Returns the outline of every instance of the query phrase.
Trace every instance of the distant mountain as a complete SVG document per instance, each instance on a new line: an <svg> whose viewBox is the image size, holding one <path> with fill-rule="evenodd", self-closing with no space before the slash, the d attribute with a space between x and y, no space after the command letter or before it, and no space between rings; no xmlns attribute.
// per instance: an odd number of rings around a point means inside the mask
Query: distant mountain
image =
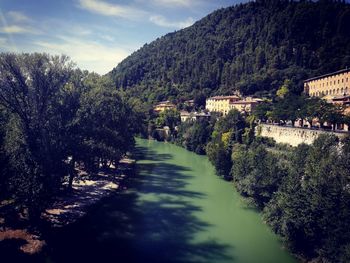
<svg viewBox="0 0 350 263"><path fill-rule="evenodd" d="M295 84L296 92L301 91L303 80L309 77L334 71L350 66L350 5L344 2L336 1L302 1L296 2L271 0L250 2L218 10L214 12L187 28L164 36L143 47L128 57L109 73L115 82L118 88L124 88L129 95L134 95L150 101L158 101L170 98L188 98L200 93L207 95L220 94L231 94L234 90L238 90L245 94L266 93L276 90L288 77Z"/></svg>

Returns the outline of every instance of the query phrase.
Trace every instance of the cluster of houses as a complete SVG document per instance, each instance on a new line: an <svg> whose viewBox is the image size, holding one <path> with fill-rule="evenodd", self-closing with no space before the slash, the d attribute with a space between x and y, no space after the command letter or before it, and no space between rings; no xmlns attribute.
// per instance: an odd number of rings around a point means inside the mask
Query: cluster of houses
<svg viewBox="0 0 350 263"><path fill-rule="evenodd" d="M235 109L241 112L242 113L251 113L254 109L258 103L262 102L263 100L256 98L249 97L241 98L239 96L233 95L231 96L219 96L211 97L206 100L206 109L210 112L218 112L222 113L223 116L227 115L230 110Z"/></svg>
<svg viewBox="0 0 350 263"><path fill-rule="evenodd" d="M243 113L251 113L258 103L262 102L262 100L257 98L248 97L242 98L236 95L230 96L217 96L211 97L206 99L206 105L205 110L197 112L193 112L183 111L180 112L181 120L183 122L190 120L196 121L202 119L210 119L211 115L210 113L214 112L222 114L223 116L227 115L230 110L235 109ZM154 106L154 111L159 113L169 109L176 109L176 105L168 101L163 101ZM193 100L188 100L190 101L186 101L186 104L193 106Z"/></svg>
<svg viewBox="0 0 350 263"><path fill-rule="evenodd" d="M342 70L319 76L304 81L304 93L312 97L319 97L326 100L330 103L343 106L344 110L344 114L350 115L350 69L347 68ZM232 95L228 96L214 96L206 99L206 105L204 110L197 112L180 111L181 121L184 122L189 120L194 121L202 119L210 119L212 112L219 113L223 116L227 115L230 110L235 109L243 113L248 114L252 112L258 104L262 102L262 99L250 97L241 97L237 95ZM154 111L161 112L170 109L176 109L176 105L169 101L163 101L154 106ZM349 131L349 126L342 124L337 127L337 129L342 130ZM194 100L187 100L184 105L193 106L194 104ZM301 120L300 123L304 123Z"/></svg>

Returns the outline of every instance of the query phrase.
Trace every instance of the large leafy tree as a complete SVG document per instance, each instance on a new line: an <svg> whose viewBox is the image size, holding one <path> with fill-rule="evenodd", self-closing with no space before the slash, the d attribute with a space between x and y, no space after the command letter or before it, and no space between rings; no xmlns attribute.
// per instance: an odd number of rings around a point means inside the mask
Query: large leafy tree
<svg viewBox="0 0 350 263"><path fill-rule="evenodd" d="M134 116L130 107L122 99L110 83L108 78L101 78L94 74L90 74L84 81L84 85L87 86L86 91L81 94L80 101L80 107L74 120L79 135L78 148L79 150L74 157L76 161L80 160L84 162L89 169L96 170L101 164L105 166L109 164L116 165L125 153L130 150L134 143L133 137L136 126Z"/></svg>
<svg viewBox="0 0 350 263"><path fill-rule="evenodd" d="M350 246L349 232L350 196L348 187L349 183L349 164L348 160L349 150L349 138L340 143L336 137L323 135L318 138L311 147L302 145L295 149L291 162L291 168L279 191L265 209L265 217L275 230L286 239L291 249L309 259L316 258L320 261L333 262L347 262L349 258L348 250Z"/></svg>
<svg viewBox="0 0 350 263"><path fill-rule="evenodd" d="M19 207L27 208L30 218L34 220L38 219L42 210L46 207L51 198L61 190L67 177L71 188L77 165L88 170L95 170L102 165L112 164L116 165L122 156L133 147L136 128L138 118L133 111L121 97L115 89L113 84L108 78L74 68L68 57L64 56L53 56L46 54L21 54L1 53L0 58L0 165L0 189L9 192L15 199Z"/></svg>
<svg viewBox="0 0 350 263"><path fill-rule="evenodd" d="M15 179L19 196L28 207L31 214L35 217L40 207L40 203L45 203L49 196L57 189L65 170L65 164L64 160L66 156L65 150L61 145L64 138L59 131L62 130L62 114L58 111L61 101L61 92L71 76L73 66L65 56L52 56L45 54L25 54L17 55L3 52L0 56L0 104L13 114L9 122L8 135L5 144L14 171L17 175Z"/></svg>

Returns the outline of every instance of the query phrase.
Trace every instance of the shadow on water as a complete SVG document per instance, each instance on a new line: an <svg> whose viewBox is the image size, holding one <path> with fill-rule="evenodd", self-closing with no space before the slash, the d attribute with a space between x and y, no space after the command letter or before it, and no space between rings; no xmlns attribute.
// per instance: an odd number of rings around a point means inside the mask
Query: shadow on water
<svg viewBox="0 0 350 263"><path fill-rule="evenodd" d="M209 225L194 214L202 209L196 205L196 200L207 197L201 193L186 189L187 182L191 177L188 168L165 162L173 157L167 154L160 155L145 148L139 147L136 153L137 157L148 161L137 164L137 175L129 178L125 184L128 189L104 201L102 205L97 206L90 214L78 222L68 227L56 231L49 236L47 240L48 245L45 255L48 262L178 262L204 262L233 261L233 258L226 254L227 249L233 249L229 246L215 241L208 241L200 243L194 243L192 239L199 232L206 231Z"/></svg>
<svg viewBox="0 0 350 263"><path fill-rule="evenodd" d="M139 146L134 150L133 154L137 160L142 160L146 158L150 161L165 161L171 159L172 159L173 155L171 154L158 153L146 147Z"/></svg>

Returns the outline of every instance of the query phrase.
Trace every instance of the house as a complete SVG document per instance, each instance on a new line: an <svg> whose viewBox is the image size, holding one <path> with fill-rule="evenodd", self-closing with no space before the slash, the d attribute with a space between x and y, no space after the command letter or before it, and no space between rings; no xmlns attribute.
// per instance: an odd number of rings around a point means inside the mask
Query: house
<svg viewBox="0 0 350 263"><path fill-rule="evenodd" d="M225 115L229 112L230 108L230 103L237 101L241 100L240 99L239 97L235 95L230 95L232 96L219 96L211 97L206 99L206 110L208 110L210 112L220 112L224 115Z"/></svg>
<svg viewBox="0 0 350 263"><path fill-rule="evenodd" d="M163 101L161 102L160 102L153 107L155 108L153 108L155 112L162 112L166 110L172 109L176 109L176 105L172 103L169 101Z"/></svg>
<svg viewBox="0 0 350 263"><path fill-rule="evenodd" d="M346 68L346 69L341 70L323 75L308 79L304 81L304 92L308 95L312 97L317 96L317 97L332 96L341 96L350 95L350 69Z"/></svg>
<svg viewBox="0 0 350 263"><path fill-rule="evenodd" d="M229 103L229 110L235 109L242 113L251 113L254 109L261 101L263 100L254 98L248 97L238 101L234 101Z"/></svg>
<svg viewBox="0 0 350 263"><path fill-rule="evenodd" d="M193 121L197 121L202 119L206 119L209 120L211 116L210 113L202 112L192 112L182 111L180 112L181 122L185 122L189 120Z"/></svg>

